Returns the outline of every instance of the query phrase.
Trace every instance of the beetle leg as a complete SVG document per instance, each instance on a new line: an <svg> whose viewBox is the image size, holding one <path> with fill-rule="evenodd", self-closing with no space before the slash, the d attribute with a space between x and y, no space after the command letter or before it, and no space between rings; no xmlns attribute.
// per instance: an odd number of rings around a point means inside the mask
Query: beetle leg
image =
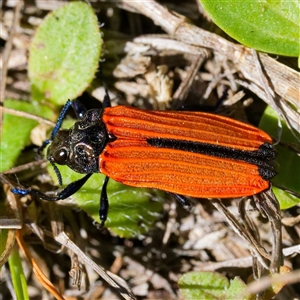
<svg viewBox="0 0 300 300"><path fill-rule="evenodd" d="M76 193L85 183L90 177L93 174L87 174L82 178L69 184L60 192L56 195L55 196L51 196L37 190L29 188L25 189L14 188L11 190L14 194L23 195L27 195L29 194L34 195L42 199L49 201L56 201L65 199Z"/></svg>
<svg viewBox="0 0 300 300"><path fill-rule="evenodd" d="M109 178L110 177L106 176L103 184L100 198L99 215L101 224L100 222L99 230L100 229L102 229L107 218L109 208L109 204L107 194L107 186Z"/></svg>
<svg viewBox="0 0 300 300"><path fill-rule="evenodd" d="M183 196L178 194L170 193L174 198L175 199L186 209L188 209L191 205L190 201L187 198Z"/></svg>
<svg viewBox="0 0 300 300"><path fill-rule="evenodd" d="M105 88L105 95L103 101L103 106L104 108L111 107L111 102L108 92L107 88Z"/></svg>

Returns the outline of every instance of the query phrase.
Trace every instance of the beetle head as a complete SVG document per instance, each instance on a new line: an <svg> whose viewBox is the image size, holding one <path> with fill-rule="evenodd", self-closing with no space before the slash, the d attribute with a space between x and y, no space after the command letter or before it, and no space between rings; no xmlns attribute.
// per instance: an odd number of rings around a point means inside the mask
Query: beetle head
<svg viewBox="0 0 300 300"><path fill-rule="evenodd" d="M86 174L99 172L98 158L107 143L108 137L105 125L101 120L102 112L96 109L93 109L86 112L82 119L76 122L73 127L68 130L62 130L58 131L47 151L47 158L54 167L57 164L62 165L66 165L77 172Z"/></svg>

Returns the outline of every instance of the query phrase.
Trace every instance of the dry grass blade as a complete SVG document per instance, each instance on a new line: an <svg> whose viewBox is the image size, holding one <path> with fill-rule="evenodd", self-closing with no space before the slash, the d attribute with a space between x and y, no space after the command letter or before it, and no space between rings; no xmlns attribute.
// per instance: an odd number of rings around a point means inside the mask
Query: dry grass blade
<svg viewBox="0 0 300 300"><path fill-rule="evenodd" d="M0 269L6 263L15 243L16 235L16 229L20 229L22 226L22 219L20 211L20 207L17 201L15 196L10 192L8 188L9 182L3 174L0 174L0 181L3 182L7 196L7 198L9 205L10 212L14 217L1 218L0 223L0 229L8 229L7 233L7 237L5 246L2 245L0 246L4 248L0 256Z"/></svg>
<svg viewBox="0 0 300 300"><path fill-rule="evenodd" d="M271 188L265 192L258 195L253 196L254 200L256 203L258 208L261 209L269 220L271 227L274 239L272 245L272 255L271 259L270 268L272 272L278 272L279 268L282 263L282 238L281 217L279 204Z"/></svg>
<svg viewBox="0 0 300 300"><path fill-rule="evenodd" d="M269 104L268 97L264 90L260 73L253 58L253 53L251 49L231 42L217 35L190 24L186 22L185 17L179 15L169 10L153 0L145 1L135 1L131 2L125 1L120 1L123 7L140 13L152 19L154 23L160 26L173 38L190 45L212 49L219 53L227 56L227 58L233 61L238 70L240 70L246 79L253 83L260 91L262 95L262 99ZM295 71L265 54L260 53L259 56L262 66L270 82L270 86L281 99L292 105L298 107L300 102L299 92L300 80L299 74ZM282 104L288 116L298 114L288 105ZM299 117L297 122L291 125L298 131L300 131Z"/></svg>
<svg viewBox="0 0 300 300"><path fill-rule="evenodd" d="M40 123L41 123L54 127L55 125L55 123L49 120L38 116L33 114L22 111L19 111L12 109L0 106L0 110L2 113L2 111L8 114L15 115L13 116L18 116L33 120L37 121Z"/></svg>
<svg viewBox="0 0 300 300"><path fill-rule="evenodd" d="M8 203L9 205L9 212L7 212L13 216L1 219L1 221L0 228L3 229L20 229L22 226L22 218L21 207L19 203L16 199L16 197L9 189L12 185L9 179L2 173L0 173L0 182L2 182L4 186L4 190L6 194Z"/></svg>
<svg viewBox="0 0 300 300"><path fill-rule="evenodd" d="M39 160L24 164L10 169L2 173L7 175L10 174L14 174L37 166L41 166L42 164L47 163L47 161L43 159L41 160ZM12 186L16 186L15 182Z"/></svg>
<svg viewBox="0 0 300 300"><path fill-rule="evenodd" d="M7 262L8 258L10 255L14 245L15 245L16 234L16 230L10 229L8 232L7 237L6 244L2 253L1 252L0 261L0 268Z"/></svg>
<svg viewBox="0 0 300 300"><path fill-rule="evenodd" d="M263 266L267 269L268 269L268 265L267 261L271 260L270 259L270 256L262 246L257 242L255 238L240 225L236 219L227 209L221 201L217 199L211 199L212 203L219 211L223 213L234 231L248 242L251 247L252 250L255 254L255 256Z"/></svg>
<svg viewBox="0 0 300 300"><path fill-rule="evenodd" d="M127 289L125 287L121 286L110 276L107 273L103 268L98 265L93 261L84 253L82 251L77 245L73 243L67 235L63 232L62 232L53 238L59 243L75 253L78 257L81 262L87 264L95 270L102 278L104 280L112 287L116 289L123 298L126 299L130 300L135 299L134 295Z"/></svg>
<svg viewBox="0 0 300 300"><path fill-rule="evenodd" d="M28 261L32 266L33 271L36 276L45 289L47 289L55 298L59 300L63 300L65 299L56 289L53 285L48 279L42 271L39 266L32 257L29 250L23 240L22 235L22 231L18 229L16 236L18 244L20 248L23 252L25 256Z"/></svg>
<svg viewBox="0 0 300 300"><path fill-rule="evenodd" d="M178 88L173 95L172 109L177 110L175 109L179 109L187 95L188 92L196 76L199 69L203 62L205 57L203 53L196 58L190 67L190 69L187 75L181 83Z"/></svg>
<svg viewBox="0 0 300 300"><path fill-rule="evenodd" d="M6 43L2 58L3 64L1 75L0 86L0 107L2 106L4 101L7 77L7 69L9 58L12 48L14 35L17 29L18 24L19 24L21 8L23 4L23 1L19 0L15 7L14 18L14 19L9 37ZM1 137L3 113L1 109L0 114L0 135Z"/></svg>
<svg viewBox="0 0 300 300"><path fill-rule="evenodd" d="M202 265L201 269L207 271L213 271L224 268L237 267L245 268L250 267L253 265L253 257L249 256L247 257L246 257L235 259L218 262L211 262L206 265ZM283 255L284 257L288 257L292 255L295 255L300 254L300 245L295 245L297 246L293 246L286 248L283 249Z"/></svg>
<svg viewBox="0 0 300 300"><path fill-rule="evenodd" d="M284 285L296 283L300 282L300 270L291 271L287 269L283 266L280 271L280 274L274 274L271 276L267 276L262 278L258 281L248 284L247 288L247 292L251 293L252 294L257 294L261 292L266 290L271 287L271 289L269 297L263 299L270 299L274 297L282 288Z"/></svg>

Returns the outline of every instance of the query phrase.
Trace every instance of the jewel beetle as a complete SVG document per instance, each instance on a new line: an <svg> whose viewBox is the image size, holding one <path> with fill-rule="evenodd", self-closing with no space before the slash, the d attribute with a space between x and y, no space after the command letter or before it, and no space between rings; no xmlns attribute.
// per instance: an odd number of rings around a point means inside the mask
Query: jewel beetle
<svg viewBox="0 0 300 300"><path fill-rule="evenodd" d="M254 195L268 189L270 185L270 179L276 175L272 162L275 157L275 153L270 136L254 126L223 116L201 112L173 111L153 111L124 106L111 107L108 93L103 100L104 108L87 110L77 101L67 101L51 134L50 139L45 141L40 150L44 149L48 145L47 158L53 166L61 186L62 179L56 164L66 165L78 173L87 174L82 178L69 184L61 192L51 196L31 188L24 189L16 188L11 190L16 194L24 195L32 194L49 201L55 201L67 198L78 191L93 173L102 173L106 175L100 198L99 214L102 227L107 218L109 205L106 189L109 177L128 186L154 188L169 192L184 205L189 205L185 196L196 198L235 198ZM66 113L71 105L74 109L78 120L70 130L60 129L61 125Z"/></svg>

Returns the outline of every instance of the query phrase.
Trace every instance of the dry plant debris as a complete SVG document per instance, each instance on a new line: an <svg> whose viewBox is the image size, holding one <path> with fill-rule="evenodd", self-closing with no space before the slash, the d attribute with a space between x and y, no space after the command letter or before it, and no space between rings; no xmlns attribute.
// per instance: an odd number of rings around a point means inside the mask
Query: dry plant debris
<svg viewBox="0 0 300 300"><path fill-rule="evenodd" d="M103 75L110 91L114 104L126 104L151 109L169 109L184 106L214 105L227 89L228 96L222 113L246 121L257 122L265 102L273 107L296 130L300 131L299 113L300 103L299 93L300 79L292 60L276 59L234 43L207 29L213 26L194 0L175 3L148 1L117 1L109 2L89 1L97 13L104 33ZM195 201L191 211L187 212L170 200L165 202L164 210L155 226L147 235L134 239L123 239L112 235L106 230L100 232L92 225L92 221L82 212L72 210L62 202L59 208L44 202L28 203L32 199L26 199L21 203L10 204L15 214L12 222L5 225L10 228L6 251L1 257L4 261L15 241L16 235L20 246L25 245L25 257L31 251L30 263L24 259L27 280L31 294L29 299L39 299L39 294L49 298L30 270L30 264L35 264L34 272L45 273L52 283L45 280L48 289L53 289L54 297L69 299L120 299L120 293L129 300L134 297L121 278L126 282L137 299L180 299L177 280L184 272L204 270L216 270L224 273L230 278L240 276L245 282L252 271L253 264L250 246L231 229L223 215L208 201ZM30 88L26 69L28 46L36 28L46 14L66 3L66 1L35 1L36 6L26 2L6 0L2 3L1 30L2 57L1 104L8 98L30 101ZM284 226L282 235L285 265L296 271L283 277L287 283L299 283L285 287L275 299L300 299L299 278L296 270L300 268L300 231L299 222L300 206L282 212ZM246 210L253 223L254 229L259 229L260 244L267 252L271 252L273 238L269 223L252 206L247 206ZM35 184L43 178L44 168L30 164L25 166L28 178ZM1 297L8 299L10 295L7 268L1 268ZM240 219L238 200L223 202L234 217ZM96 78L89 92L99 99L103 99L103 88ZM111 272L106 273L109 286L97 275L103 271L98 265ZM3 113L20 114L1 107L0 127ZM9 184L7 177L14 169L1 176L2 182ZM256 292L262 291L258 283L248 288ZM263 81L261 67L270 82ZM23 238L21 238L20 225L23 221ZM13 196L6 190L8 200ZM119 295L112 287L119 287ZM33 117L24 113L23 117ZM67 243L72 243L72 247L67 247ZM298 107L298 112L291 108Z"/></svg>

